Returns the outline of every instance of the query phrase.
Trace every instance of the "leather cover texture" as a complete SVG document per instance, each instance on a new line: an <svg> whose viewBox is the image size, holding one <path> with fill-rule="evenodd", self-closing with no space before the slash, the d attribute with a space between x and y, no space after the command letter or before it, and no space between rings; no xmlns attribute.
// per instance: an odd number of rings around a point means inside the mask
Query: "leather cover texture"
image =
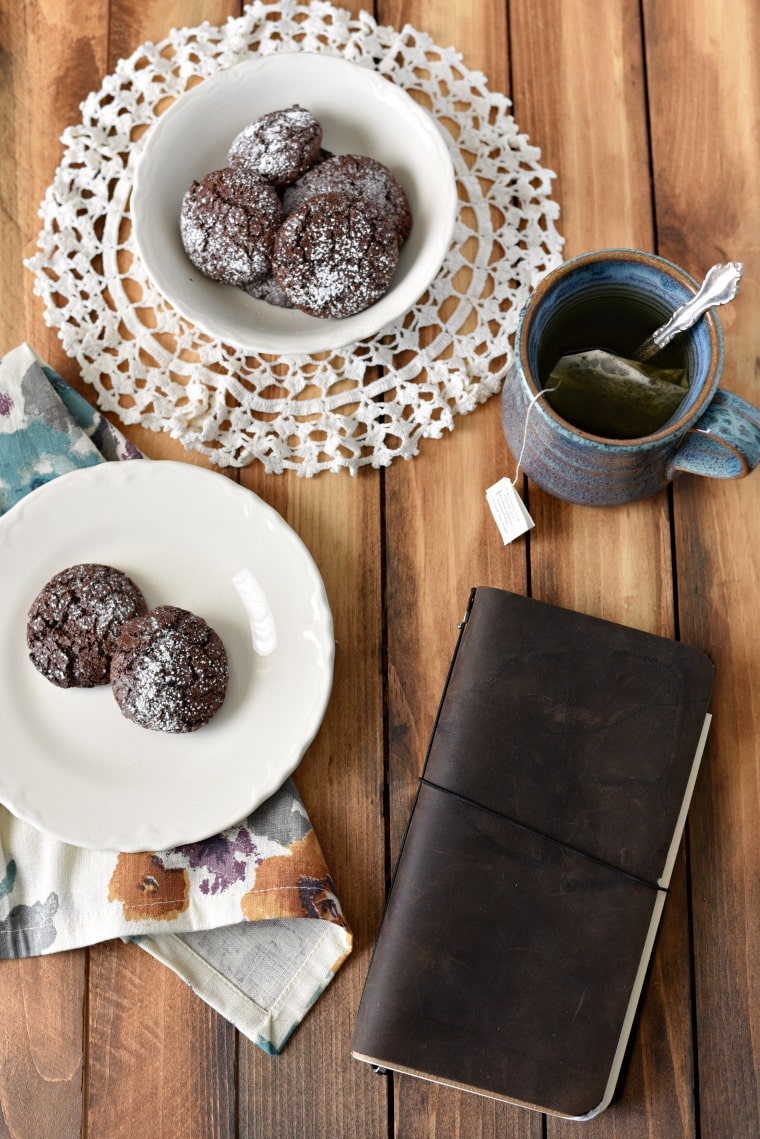
<svg viewBox="0 0 760 1139"><path fill-rule="evenodd" d="M473 594L454 657L359 1010L351 1052L360 1059L573 1118L594 1114L609 1102L664 898L671 848L679 839L684 807L713 684L714 669L706 655L686 645L490 588L478 588Z"/></svg>

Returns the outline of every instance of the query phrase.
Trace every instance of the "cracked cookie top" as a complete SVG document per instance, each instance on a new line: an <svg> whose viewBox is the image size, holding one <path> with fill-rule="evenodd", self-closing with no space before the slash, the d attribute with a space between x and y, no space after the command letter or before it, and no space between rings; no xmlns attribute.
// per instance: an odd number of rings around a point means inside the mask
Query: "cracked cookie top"
<svg viewBox="0 0 760 1139"><path fill-rule="evenodd" d="M180 227L183 246L190 260L204 275L217 282L240 286L264 279L270 272L270 256L275 235L283 217L282 205L274 187L254 173L244 168L225 167L207 174L200 182L193 182L184 197L181 210Z"/></svg>
<svg viewBox="0 0 760 1139"><path fill-rule="evenodd" d="M230 166L244 168L256 173L276 186L284 186L294 181L318 160L322 139L322 127L309 111L296 104L289 108L271 112L254 121L235 137L228 152L227 161Z"/></svg>
<svg viewBox="0 0 760 1139"><path fill-rule="evenodd" d="M343 318L367 309L386 292L390 284L398 261L399 243L396 227L385 210L373 201L344 192L319 194L309 197L288 216L276 235L272 257L272 265L275 279L290 301L302 311L317 317Z"/></svg>
<svg viewBox="0 0 760 1139"><path fill-rule="evenodd" d="M347 192L373 201L387 212L396 226L400 244L405 241L411 231L412 217L406 193L390 169L378 161L368 156L350 154L330 156L310 169L296 182L284 190L283 201L286 216L310 197L318 193L333 192Z"/></svg>
<svg viewBox="0 0 760 1139"><path fill-rule="evenodd" d="M221 637L199 616L176 606L160 606L126 624L121 632L112 661L110 677L114 695L123 715L144 728L173 733L193 732L205 725L223 704L228 681L228 659Z"/></svg>
<svg viewBox="0 0 760 1139"><path fill-rule="evenodd" d="M94 687L108 682L110 665L118 636L126 622L147 610L147 605L141 592L131 579L121 571L108 565L85 563L69 567L54 576L43 588L30 607L27 626L27 645L30 659L39 672L58 687Z"/></svg>

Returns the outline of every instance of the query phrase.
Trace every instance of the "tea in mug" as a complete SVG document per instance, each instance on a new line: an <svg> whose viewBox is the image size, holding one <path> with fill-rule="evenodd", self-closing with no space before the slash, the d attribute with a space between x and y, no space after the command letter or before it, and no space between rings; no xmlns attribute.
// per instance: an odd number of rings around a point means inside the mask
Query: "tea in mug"
<svg viewBox="0 0 760 1139"><path fill-rule="evenodd" d="M627 359L599 349L564 354L551 371L547 384L547 400L558 415L571 424L591 434L611 439L632 439L649 435L659 430L675 413L688 389L685 369L662 367Z"/></svg>
<svg viewBox="0 0 760 1139"><path fill-rule="evenodd" d="M633 359L636 350L670 314L628 297L613 294L579 299L567 304L548 323L539 348L538 371L542 389L557 388L546 395L547 401L558 415L574 426L593 435L614 439L635 439L657 432L673 416L688 390L683 340L679 336L650 362L640 363Z"/></svg>

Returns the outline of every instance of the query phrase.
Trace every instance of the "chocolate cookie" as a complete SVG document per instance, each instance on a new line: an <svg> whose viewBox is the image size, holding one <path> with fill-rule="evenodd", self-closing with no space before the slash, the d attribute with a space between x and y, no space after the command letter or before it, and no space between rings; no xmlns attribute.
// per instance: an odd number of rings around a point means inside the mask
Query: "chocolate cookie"
<svg viewBox="0 0 760 1139"><path fill-rule="evenodd" d="M254 121L235 137L228 152L227 161L230 166L243 167L256 173L276 186L283 186L295 181L314 164L320 154L322 128L311 112L295 104L290 108L274 111Z"/></svg>
<svg viewBox="0 0 760 1139"><path fill-rule="evenodd" d="M31 661L42 675L58 687L94 687L108 682L110 665L116 642L124 623L148 610L144 597L132 580L119 570L111 566L87 563L70 566L54 576L43 588L30 607L27 628L27 645Z"/></svg>
<svg viewBox="0 0 760 1139"><path fill-rule="evenodd" d="M405 241L411 229L412 217L407 196L403 188L390 170L381 163L370 157L358 155L340 155L327 158L311 168L291 186L285 189L283 199L285 213L289 214L304 201L315 194L329 192L347 192L360 197L367 198L385 209L393 220L397 230L400 244Z"/></svg>
<svg viewBox="0 0 760 1139"><path fill-rule="evenodd" d="M193 182L183 200L180 219L180 227L183 246L191 263L206 276L217 282L240 286L262 279L270 273L270 258L274 237L283 217L282 205L275 189L251 170L226 167L210 173L199 182Z"/></svg>
<svg viewBox="0 0 760 1139"><path fill-rule="evenodd" d="M385 210L372 201L345 193L325 193L308 198L290 214L277 233L272 256L272 267L277 282L294 305L308 314L319 317L345 318L366 309L387 292L397 264L399 247L397 231Z"/></svg>
<svg viewBox="0 0 760 1139"><path fill-rule="evenodd" d="M112 661L110 677L115 698L124 716L145 728L172 733L192 732L204 726L220 708L224 700L228 681L228 662L224 645L216 632L200 617L186 610L172 606L161 606L127 623L121 632Z"/></svg>

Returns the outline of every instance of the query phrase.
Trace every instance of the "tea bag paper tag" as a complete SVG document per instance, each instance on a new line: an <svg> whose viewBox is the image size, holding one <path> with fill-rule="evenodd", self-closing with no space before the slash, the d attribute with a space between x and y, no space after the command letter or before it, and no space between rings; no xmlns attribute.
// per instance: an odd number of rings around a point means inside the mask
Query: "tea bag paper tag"
<svg viewBox="0 0 760 1139"><path fill-rule="evenodd" d="M506 545L530 529L535 525L512 482L505 477L486 489L486 499L500 532L504 544Z"/></svg>

